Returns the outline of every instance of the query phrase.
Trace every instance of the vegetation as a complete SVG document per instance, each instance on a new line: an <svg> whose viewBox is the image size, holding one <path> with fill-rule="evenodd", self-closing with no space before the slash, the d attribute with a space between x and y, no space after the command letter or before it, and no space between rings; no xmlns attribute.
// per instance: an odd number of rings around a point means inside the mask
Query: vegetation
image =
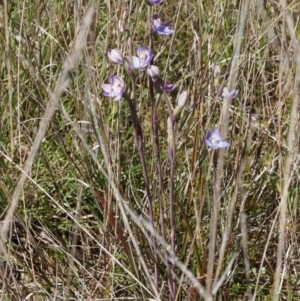
<svg viewBox="0 0 300 301"><path fill-rule="evenodd" d="M236 1L164 0L161 4L149 6L151 0L123 1L2 0L0 4L1 97L0 192L1 227L0 252L1 300L300 300L299 201L299 89L300 85L299 0ZM124 66L110 62L106 53L111 49L118 49L126 56L135 55L136 46L149 46L154 53L154 62L161 72L161 80L167 79L177 87L171 92L163 92L147 77L146 69L130 70L127 58ZM127 90L119 101L103 96L103 85L111 74L123 79ZM176 30L168 36L150 33L150 25L154 14L158 14L163 21L171 20L170 28ZM230 147L213 150L205 143L206 133L217 127ZM236 97L224 96L224 86L231 91L239 90ZM189 93L186 103L178 109L177 100Z"/></svg>

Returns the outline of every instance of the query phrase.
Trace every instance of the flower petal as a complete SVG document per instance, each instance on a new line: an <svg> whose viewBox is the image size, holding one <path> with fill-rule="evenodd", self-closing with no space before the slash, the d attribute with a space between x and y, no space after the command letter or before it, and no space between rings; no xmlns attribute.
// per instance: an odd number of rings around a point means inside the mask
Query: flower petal
<svg viewBox="0 0 300 301"><path fill-rule="evenodd" d="M233 90L229 91L227 87L222 88L224 89L220 89L219 96L222 101L224 99L231 100L237 96L238 94L238 90Z"/></svg>
<svg viewBox="0 0 300 301"><path fill-rule="evenodd" d="M122 97L122 95L119 95L115 97L114 100L115 101L119 101Z"/></svg>
<svg viewBox="0 0 300 301"><path fill-rule="evenodd" d="M158 67L154 65L152 65L147 68L147 72L148 76L154 79L160 77L160 72Z"/></svg>
<svg viewBox="0 0 300 301"><path fill-rule="evenodd" d="M163 2L163 0L145 0L146 3L151 6L159 4Z"/></svg>
<svg viewBox="0 0 300 301"><path fill-rule="evenodd" d="M204 141L205 145L213 149L216 147L209 139L205 139Z"/></svg>
<svg viewBox="0 0 300 301"><path fill-rule="evenodd" d="M220 141L222 140L222 136L219 130L217 129L219 128L214 128L211 133L211 135L216 141Z"/></svg>
<svg viewBox="0 0 300 301"><path fill-rule="evenodd" d="M165 83L164 89L166 92L170 92L174 90L176 87L176 85L174 84L172 84L167 81Z"/></svg>
<svg viewBox="0 0 300 301"><path fill-rule="evenodd" d="M109 75L108 81L112 86L114 84L115 76L113 75Z"/></svg>
<svg viewBox="0 0 300 301"><path fill-rule="evenodd" d="M218 148L226 148L230 146L230 144L228 142L224 141L220 141L217 145Z"/></svg>
<svg viewBox="0 0 300 301"><path fill-rule="evenodd" d="M233 90L229 92L229 98L231 99L235 98L238 94L239 90Z"/></svg>
<svg viewBox="0 0 300 301"><path fill-rule="evenodd" d="M110 84L106 84L102 83L101 86L104 91L104 93L110 94L112 90L112 86Z"/></svg>
<svg viewBox="0 0 300 301"><path fill-rule="evenodd" d="M107 55L110 61L117 64L122 64L123 62L123 56L121 51L117 49L110 49L107 53Z"/></svg>
<svg viewBox="0 0 300 301"><path fill-rule="evenodd" d="M113 79L113 84L116 85L120 85L118 86L124 87L125 83L124 83L123 79L120 78L115 76L111 76L113 77L112 81Z"/></svg>
<svg viewBox="0 0 300 301"><path fill-rule="evenodd" d="M184 91L179 95L178 100L178 106L181 108L183 108L186 103L187 100L189 95L188 91Z"/></svg>
<svg viewBox="0 0 300 301"><path fill-rule="evenodd" d="M138 69L145 68L148 64L148 62L143 59L140 58L135 56L128 56L126 57L134 69Z"/></svg>

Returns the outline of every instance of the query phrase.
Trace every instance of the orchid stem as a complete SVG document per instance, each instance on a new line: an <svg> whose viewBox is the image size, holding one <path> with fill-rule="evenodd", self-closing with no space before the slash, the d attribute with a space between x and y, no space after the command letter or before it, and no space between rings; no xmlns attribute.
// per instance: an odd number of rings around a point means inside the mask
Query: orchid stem
<svg viewBox="0 0 300 301"><path fill-rule="evenodd" d="M218 200L219 196L218 195L217 178L218 174L217 170L218 160L218 150L215 150L213 156L214 171L213 194L212 214L211 225L210 237L209 254L207 270L207 275L206 288L208 292L212 291L213 269L214 268L215 252L216 245L217 229L218 206Z"/></svg>
<svg viewBox="0 0 300 301"><path fill-rule="evenodd" d="M168 151L170 163L170 214L169 219L170 217L171 237L171 243L172 253L175 254L175 235L174 214L174 180L175 158L175 142L174 127L176 120L176 116L177 115L173 114L168 118L167 124L168 134ZM172 291L176 292L176 290L175 281L172 281Z"/></svg>
<svg viewBox="0 0 300 301"><path fill-rule="evenodd" d="M148 174L146 164L145 156L143 148L143 132L137 115L135 106L132 100L127 93L124 92L123 96L126 100L129 106L130 111L135 133L135 141L138 151L142 165L143 175L145 181L145 185L146 193L148 201L149 217L149 221L154 229L154 222L153 209L152 198L150 190L150 186ZM158 256L156 238L152 237L152 241L155 261L156 261L155 272L155 285L158 289L158 270L157 268Z"/></svg>

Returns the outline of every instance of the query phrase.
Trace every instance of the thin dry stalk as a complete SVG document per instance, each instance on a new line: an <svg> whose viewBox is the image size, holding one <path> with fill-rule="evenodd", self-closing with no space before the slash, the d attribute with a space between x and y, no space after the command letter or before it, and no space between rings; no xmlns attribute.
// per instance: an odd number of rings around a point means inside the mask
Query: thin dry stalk
<svg viewBox="0 0 300 301"><path fill-rule="evenodd" d="M284 22L286 22L288 31L290 35L295 56L295 63L296 71L294 85L294 93L291 111L289 130L287 140L287 145L288 149L286 157L284 172L284 181L280 204L279 205L280 214L279 223L279 236L277 254L276 270L274 278L274 293L273 297L275 301L279 300L280 286L280 278L283 278L282 271L283 260L286 237L286 216L289 190L290 184L294 174L295 169L292 168L295 156L295 149L297 137L297 114L299 107L300 99L299 95L300 79L300 57L299 44L295 32L295 28L292 17L287 11L286 0L281 0L280 2Z"/></svg>

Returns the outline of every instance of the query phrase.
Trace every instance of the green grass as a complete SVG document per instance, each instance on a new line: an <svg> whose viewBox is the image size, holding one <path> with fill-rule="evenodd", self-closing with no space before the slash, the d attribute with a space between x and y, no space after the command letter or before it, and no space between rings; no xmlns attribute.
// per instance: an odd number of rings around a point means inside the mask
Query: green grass
<svg viewBox="0 0 300 301"><path fill-rule="evenodd" d="M149 223L149 212L142 164L134 140L134 128L127 101L114 102L102 95L101 83L106 82L109 75L114 74L125 79L128 94L132 91L131 81L123 67L109 62L106 55L107 49L116 48L128 56L128 38L132 37L133 51L137 45L149 45L149 14L159 13L163 21L172 20L171 27L176 29L174 37L154 36L155 62L166 79L178 86L166 98L175 109L178 94L189 89L189 98L175 125L176 160L174 182L175 255L181 260L168 267L176 274L177 300L296 300L300 299L299 282L299 162L299 102L298 98L299 72L299 5L297 1L289 1L286 8L272 0L263 3L250 1L246 16L241 13L247 1L165 1L160 5L150 8L142 1L94 1L93 18L87 16L90 1L4 1L0 8L0 51L1 55L0 104L0 189L1 235L0 254L1 300L157 300L171 300L167 282L169 274L164 251L168 257L171 245L170 200L170 165L167 149L167 128L168 108L163 95L155 94L162 181L161 192L159 187L158 160L151 120L152 114L148 78L143 70L136 71L136 94L137 112L144 134L144 150L153 204L154 230ZM220 185L215 190L213 160L214 152L207 150L203 143L206 131L219 125L232 146L219 154L219 164L216 172ZM221 84L239 90L239 96L232 101L226 121L221 124L224 108L214 85L214 67L218 64L221 69ZM123 22L128 31L123 34L118 30L118 22L127 8L128 16ZM159 202L161 196L166 242L162 238ZM159 260L155 263L152 238L156 238ZM158 288L153 285L155 265L160 273ZM220 281L211 299L209 284L210 276L214 287ZM196 287L195 280L208 291L205 297ZM85 21L89 23L87 34L80 35ZM68 55L74 55L74 66L68 67ZM47 122L46 131L39 137L39 127ZM216 245L213 255L209 244L212 240ZM45 114L48 107L54 108L53 114ZM217 207L217 219L213 219L213 211ZM214 206L215 193L220 196Z"/></svg>

